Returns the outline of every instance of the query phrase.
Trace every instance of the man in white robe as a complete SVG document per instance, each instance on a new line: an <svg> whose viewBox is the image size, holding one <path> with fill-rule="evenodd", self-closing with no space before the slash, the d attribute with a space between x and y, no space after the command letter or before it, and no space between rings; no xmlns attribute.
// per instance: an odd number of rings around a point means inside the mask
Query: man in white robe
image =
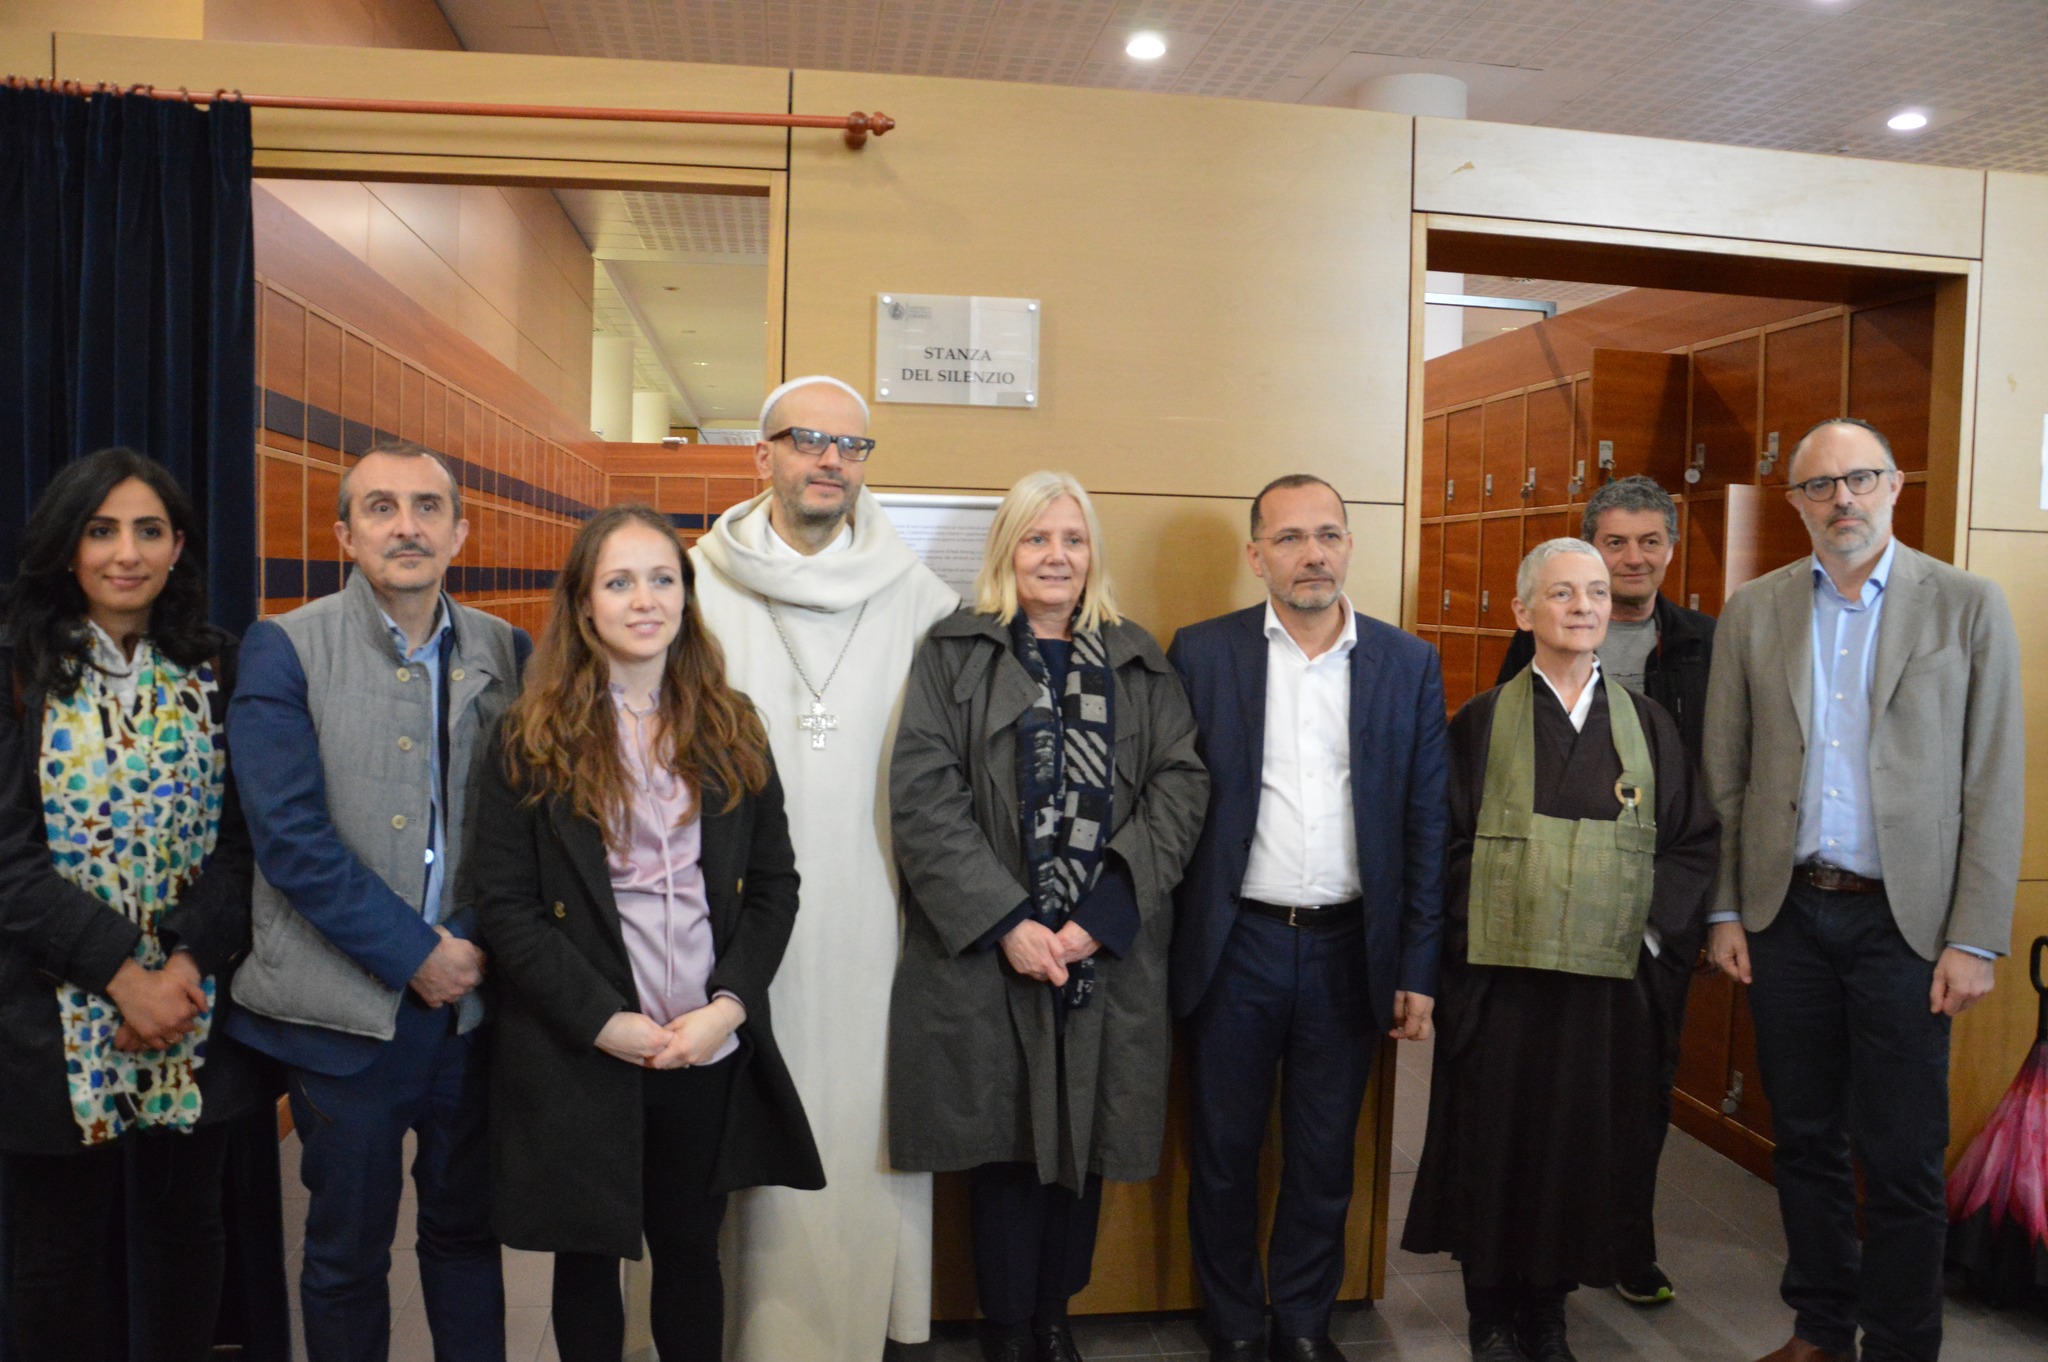
<svg viewBox="0 0 2048 1362"><path fill-rule="evenodd" d="M756 1188L733 1196L726 1232L727 1356L737 1362L880 1362L887 1337L913 1344L929 1337L931 1176L890 1172L883 1124L889 996L899 949L900 921L887 799L888 761L912 656L930 626L956 608L959 600L898 537L872 494L863 491L868 408L856 391L833 378L794 379L771 394L763 412L756 466L772 488L723 514L692 551L702 616L726 652L730 679L762 712L784 788L802 889L795 929L770 994L776 1034L817 1139L828 1181L823 1191Z"/></svg>

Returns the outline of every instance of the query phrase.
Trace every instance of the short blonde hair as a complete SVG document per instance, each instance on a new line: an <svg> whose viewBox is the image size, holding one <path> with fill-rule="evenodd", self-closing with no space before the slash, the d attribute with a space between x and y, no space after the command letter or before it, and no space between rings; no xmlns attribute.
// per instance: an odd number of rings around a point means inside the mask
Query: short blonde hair
<svg viewBox="0 0 2048 1362"><path fill-rule="evenodd" d="M984 560L975 580L975 609L1008 624L1020 610L1014 561L1015 550L1033 523L1059 498L1072 497L1080 508L1089 538L1089 568L1082 590L1075 628L1086 632L1121 622L1103 557L1101 528L1089 494L1070 473L1040 470L1022 477L1006 494L991 525Z"/></svg>

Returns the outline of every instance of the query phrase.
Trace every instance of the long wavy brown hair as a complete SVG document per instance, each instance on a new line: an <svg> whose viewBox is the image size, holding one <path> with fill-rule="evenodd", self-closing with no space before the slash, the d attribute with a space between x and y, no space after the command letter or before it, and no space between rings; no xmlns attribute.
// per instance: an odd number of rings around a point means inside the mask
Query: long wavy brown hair
<svg viewBox="0 0 2048 1362"><path fill-rule="evenodd" d="M554 584L551 616L526 670L522 694L507 712L502 737L507 774L529 803L549 797L567 801L575 814L599 825L613 850L621 849L628 835L631 782L620 750L608 659L585 611L603 546L613 533L631 524L653 529L676 545L685 595L679 630L669 649L658 701L660 728L658 760L701 796L707 782L724 791L723 811L731 811L745 793L758 793L768 780L769 764L766 731L748 698L727 684L723 651L705 627L697 604L693 564L666 518L642 503L609 507L584 523Z"/></svg>

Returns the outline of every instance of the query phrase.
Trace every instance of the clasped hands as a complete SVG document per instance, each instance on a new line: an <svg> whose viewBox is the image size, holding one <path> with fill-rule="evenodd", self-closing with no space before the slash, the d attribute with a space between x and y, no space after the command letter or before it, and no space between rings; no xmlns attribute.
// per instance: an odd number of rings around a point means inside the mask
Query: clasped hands
<svg viewBox="0 0 2048 1362"><path fill-rule="evenodd" d="M1020 975L1056 986L1064 986L1068 976L1068 967L1095 954L1100 945L1084 928L1071 920L1055 931L1027 917L1002 937L1002 950L1009 964Z"/></svg>
<svg viewBox="0 0 2048 1362"><path fill-rule="evenodd" d="M695 1066L709 1062L746 1017L744 1006L731 996L720 996L699 1008L681 1014L664 1025L639 1012L617 1012L605 1024L595 1041L597 1048L618 1059L637 1066L661 1070Z"/></svg>
<svg viewBox="0 0 2048 1362"><path fill-rule="evenodd" d="M208 1003L199 969L189 954L177 951L160 968L149 968L132 959L124 962L108 985L105 993L121 1012L121 1021L112 1042L115 1049L130 1053L167 1049L192 1031Z"/></svg>

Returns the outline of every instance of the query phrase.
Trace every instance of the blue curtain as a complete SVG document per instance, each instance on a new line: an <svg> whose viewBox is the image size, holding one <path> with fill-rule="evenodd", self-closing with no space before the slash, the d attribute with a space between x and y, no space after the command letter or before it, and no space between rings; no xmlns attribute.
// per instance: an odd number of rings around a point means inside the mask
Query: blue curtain
<svg viewBox="0 0 2048 1362"><path fill-rule="evenodd" d="M57 466L107 445L126 444L164 463L192 495L204 538L214 619L239 635L257 613L253 238L249 108L235 101L206 109L138 95L72 95L32 89L0 89L0 348L0 580L13 576L25 515Z"/></svg>

